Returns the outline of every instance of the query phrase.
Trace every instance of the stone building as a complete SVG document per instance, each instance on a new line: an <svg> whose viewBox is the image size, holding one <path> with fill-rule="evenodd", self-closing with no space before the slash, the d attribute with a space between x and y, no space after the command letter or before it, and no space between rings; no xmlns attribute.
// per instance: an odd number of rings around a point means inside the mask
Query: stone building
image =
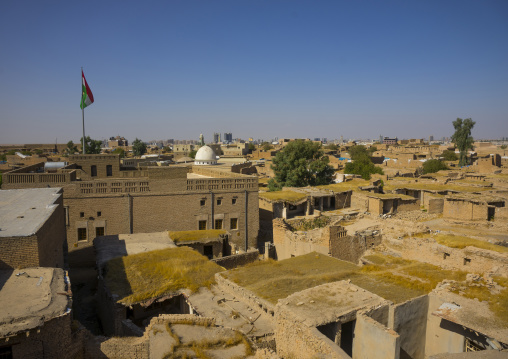
<svg viewBox="0 0 508 359"><path fill-rule="evenodd" d="M65 227L62 188L41 188L36 189L2 190L0 196L0 269L17 269L29 267L64 267L64 254L67 245Z"/></svg>
<svg viewBox="0 0 508 359"><path fill-rule="evenodd" d="M120 167L119 155L77 155L68 157L71 163L52 173L44 172L43 163L22 168L4 174L2 187L6 189L44 187L63 187L63 201L69 251L89 246L96 236L124 233L147 233L151 232L214 229L226 229L231 235L230 244L237 249L245 249L256 246L259 224L258 199L258 182L256 177L229 172L224 168L212 166L179 166L128 168Z"/></svg>

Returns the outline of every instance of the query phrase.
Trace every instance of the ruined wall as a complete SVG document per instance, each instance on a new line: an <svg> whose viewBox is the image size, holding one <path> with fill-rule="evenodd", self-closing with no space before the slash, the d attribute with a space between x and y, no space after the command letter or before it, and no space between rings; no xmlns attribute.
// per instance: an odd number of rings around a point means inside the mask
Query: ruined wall
<svg viewBox="0 0 508 359"><path fill-rule="evenodd" d="M335 193L335 209L340 209L347 208L351 207L351 204L353 191L347 191L345 192Z"/></svg>
<svg viewBox="0 0 508 359"><path fill-rule="evenodd" d="M222 290L230 293L241 298L248 303L251 308L259 312L264 311L272 316L274 315L275 307L273 304L263 299L258 297L252 292L240 286L221 275L221 273L216 273L215 278L218 287Z"/></svg>
<svg viewBox="0 0 508 359"><path fill-rule="evenodd" d="M461 270L469 272L483 273L496 268L497 273L508 275L508 256L499 252L473 247L467 247L463 249L453 248L438 244L434 240L427 238L413 238L415 237L401 240L387 239L385 243L389 247L401 252L404 254L404 258L428 263L452 270Z"/></svg>
<svg viewBox="0 0 508 359"><path fill-rule="evenodd" d="M426 331L425 356L427 357L435 354L444 353L460 353L464 351L464 344L465 340L464 336L451 331L447 324L451 323L431 314L438 309L445 301L443 300L433 293L428 294L429 301L428 308Z"/></svg>
<svg viewBox="0 0 508 359"><path fill-rule="evenodd" d="M245 265L257 261L259 258L259 250L254 250L256 251L252 251L240 254L228 256L220 258L213 259L212 261L226 269L230 269Z"/></svg>
<svg viewBox="0 0 508 359"><path fill-rule="evenodd" d="M353 192L351 198L351 208L360 210L361 211L367 211L369 207L368 202L368 198L364 193L358 192Z"/></svg>
<svg viewBox="0 0 508 359"><path fill-rule="evenodd" d="M276 256L278 260L281 260L314 252L316 252L328 255L330 246L330 228L328 227L311 230L304 232L292 232L286 223L280 219L275 219L273 222L273 242L275 246Z"/></svg>
<svg viewBox="0 0 508 359"><path fill-rule="evenodd" d="M223 241L212 240L208 241L198 241L180 242L175 244L180 247L182 246L186 246L191 248L203 255L205 255L204 250L204 246L212 246L213 259L217 259L223 257Z"/></svg>
<svg viewBox="0 0 508 359"><path fill-rule="evenodd" d="M375 320L363 314L358 314L356 320L355 333L353 343L352 359L366 359L389 358L399 359L400 355L400 338L397 333L379 323Z"/></svg>
<svg viewBox="0 0 508 359"><path fill-rule="evenodd" d="M291 313L282 306L277 305L275 313L275 338L278 356L284 358L312 358L321 357L346 359L351 358L341 348L314 327L309 327L304 323L297 321Z"/></svg>
<svg viewBox="0 0 508 359"><path fill-rule="evenodd" d="M424 295L390 307L389 320L388 327L396 332L400 335L400 358L425 359L425 341L427 318L429 302L428 296Z"/></svg>
<svg viewBox="0 0 508 359"><path fill-rule="evenodd" d="M330 243L330 253L332 257L351 262L356 264L367 249L371 248L381 243L382 239L381 234L375 235L371 233L370 235L360 234L354 236L350 235L345 236L332 239Z"/></svg>

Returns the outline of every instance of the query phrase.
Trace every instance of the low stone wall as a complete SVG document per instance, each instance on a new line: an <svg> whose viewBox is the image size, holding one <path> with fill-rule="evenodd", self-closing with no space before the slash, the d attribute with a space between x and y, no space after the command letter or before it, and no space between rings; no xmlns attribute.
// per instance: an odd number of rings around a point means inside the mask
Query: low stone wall
<svg viewBox="0 0 508 359"><path fill-rule="evenodd" d="M221 273L217 273L215 276L216 283L220 289L239 297L252 307L251 308L256 310L260 312L263 311L269 314L273 317L275 309L275 305L265 300L258 297L252 292L223 277Z"/></svg>
<svg viewBox="0 0 508 359"><path fill-rule="evenodd" d="M387 246L404 254L404 258L432 264L440 266L446 269L457 270L461 270L469 272L482 273L493 270L498 274L504 275L508 275L508 256L505 254L489 250L472 247L467 247L463 249L451 248L437 243L433 240L428 238L408 238L400 240L389 239L385 242Z"/></svg>
<svg viewBox="0 0 508 359"><path fill-rule="evenodd" d="M234 255L218 258L213 259L212 261L226 269L230 269L245 265L254 262L259 259L259 250L254 250L256 251L252 251L240 254Z"/></svg>

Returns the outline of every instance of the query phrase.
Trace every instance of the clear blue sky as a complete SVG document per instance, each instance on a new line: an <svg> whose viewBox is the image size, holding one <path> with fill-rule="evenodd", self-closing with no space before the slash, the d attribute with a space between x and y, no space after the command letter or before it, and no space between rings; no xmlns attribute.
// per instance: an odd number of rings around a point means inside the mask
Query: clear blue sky
<svg viewBox="0 0 508 359"><path fill-rule="evenodd" d="M209 142L214 132L232 132L234 137L267 139L276 137L376 138L380 135L413 138L450 136L453 132L452 120L470 117L477 123L473 131L474 138L508 138L508 1L475 0L327 1L264 0L100 1L46 1L2 0L0 7L0 143L46 143L76 141L81 137L81 111L79 107L82 66L96 102L85 110L86 133L96 139L119 135L132 139L197 139L201 132Z"/></svg>

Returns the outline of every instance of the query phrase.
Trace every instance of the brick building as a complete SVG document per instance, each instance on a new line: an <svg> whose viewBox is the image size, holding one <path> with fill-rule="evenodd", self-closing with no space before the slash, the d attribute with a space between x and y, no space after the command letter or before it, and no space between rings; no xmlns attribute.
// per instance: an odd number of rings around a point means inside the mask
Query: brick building
<svg viewBox="0 0 508 359"><path fill-rule="evenodd" d="M226 229L231 235L232 250L256 246L259 224L258 199L258 182L256 177L229 172L225 168L216 166L193 166L141 167L136 169L121 167L118 155L75 155L69 157L69 164L52 173L45 172L43 163L25 167L3 174L3 189L43 187L63 187L63 201L69 251L89 245L96 236L124 233L149 233L169 230L176 231L206 229Z"/></svg>
<svg viewBox="0 0 508 359"><path fill-rule="evenodd" d="M58 188L40 188L42 189L0 190L0 269L7 269L33 267L64 267L64 253L66 249L66 238L62 190Z"/></svg>

